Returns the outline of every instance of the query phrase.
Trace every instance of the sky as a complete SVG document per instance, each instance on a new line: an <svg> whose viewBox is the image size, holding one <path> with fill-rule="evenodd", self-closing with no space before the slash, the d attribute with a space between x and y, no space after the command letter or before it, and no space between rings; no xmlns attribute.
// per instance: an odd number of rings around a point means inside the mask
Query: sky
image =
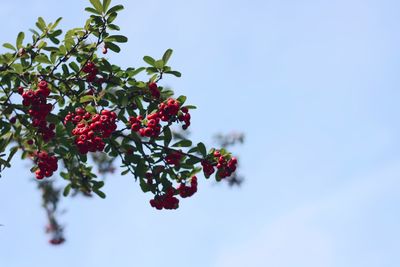
<svg viewBox="0 0 400 267"><path fill-rule="evenodd" d="M129 40L120 54L107 53L109 59L124 66L142 66L143 55L160 57L167 48L175 49L170 64L184 75L179 79L172 77L163 80L162 84L173 87L177 93L187 95L189 101L199 107L193 112L191 130L193 140L204 141L211 145L214 133L238 131L246 134L246 144L233 149L240 159L240 172L247 179L241 188L233 188L200 178L199 192L193 197L182 202L177 211L156 211L147 204L151 196L142 193L132 177L116 175L108 176L105 188L107 199L63 199L61 206L67 211L60 217L66 226L67 243L59 247L49 246L44 231L45 215L40 206L40 198L29 172L29 162L15 161L12 169L8 169L0 180L0 238L0 266L14 267L33 266L149 266L234 267L239 266L306 267L400 267L400 214L400 127L398 123L400 89L400 51L399 18L400 2L387 0L239 0L167 1L157 0L139 1L113 0L114 4L123 4L125 8L116 21ZM69 28L84 25L86 1L15 0L2 2L3 26L0 31L0 42L13 42L19 31L31 29L39 15L50 21L63 16L62 27Z"/></svg>

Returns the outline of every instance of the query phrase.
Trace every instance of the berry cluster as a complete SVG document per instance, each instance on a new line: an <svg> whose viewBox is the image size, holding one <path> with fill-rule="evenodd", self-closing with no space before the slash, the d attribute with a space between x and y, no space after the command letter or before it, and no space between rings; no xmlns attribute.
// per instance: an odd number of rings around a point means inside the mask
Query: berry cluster
<svg viewBox="0 0 400 267"><path fill-rule="evenodd" d="M116 122L116 114L107 110L102 110L100 114L91 114L87 112L82 108L76 108L75 113L69 112L65 118L64 123L71 121L76 127L72 131L72 133L75 137L76 135L75 142L80 153L83 154L90 152L102 151L105 146L103 139L109 137L115 131L117 127Z"/></svg>
<svg viewBox="0 0 400 267"><path fill-rule="evenodd" d="M213 174L215 170L214 167L215 164L211 163L215 161L216 161L216 167L218 171L217 175L222 179L228 177L236 170L237 166L237 158L233 157L229 159L222 155L220 151L215 151L212 156L214 157L211 161L205 160L202 161L201 164L203 167L203 171L206 177L208 177L212 174Z"/></svg>
<svg viewBox="0 0 400 267"><path fill-rule="evenodd" d="M52 124L48 124L46 120L47 115L51 112L52 108L51 104L47 103L47 97L51 94L46 81L43 80L38 83L38 89L34 91L35 90L30 89L26 91L21 87L19 87L18 92L22 95L23 99L22 104L27 107L31 107L28 112L32 119L32 124L34 127L38 127L38 132L41 134L44 141L47 142L52 139L55 135L54 130L56 125Z"/></svg>
<svg viewBox="0 0 400 267"><path fill-rule="evenodd" d="M83 68L82 70L83 72L88 74L86 78L86 81L90 83L91 82L93 82L96 78L98 71L98 70L94 63L92 62L88 62Z"/></svg>
<svg viewBox="0 0 400 267"><path fill-rule="evenodd" d="M179 121L186 123L181 127L185 130L190 126L190 122L191 116L188 112L188 108L184 107L183 108L182 106L181 111L184 113L178 116Z"/></svg>
<svg viewBox="0 0 400 267"><path fill-rule="evenodd" d="M171 98L164 102L159 104L157 112L147 115L146 120L140 115L136 117L132 115L129 119L130 126L132 131L137 132L143 137L158 137L161 132L161 126L160 121L165 121L175 120L180 110L182 113L178 115L178 120L185 123L182 127L186 130L189 126L191 117L187 108L185 107L180 108L180 103L176 100ZM150 83L149 88L157 88L155 87L150 87L150 85L154 84L156 87L155 83Z"/></svg>
<svg viewBox="0 0 400 267"><path fill-rule="evenodd" d="M198 185L196 176L193 176L190 183L190 186L185 185L187 184L181 183L177 189L179 193L179 195L183 198L190 197L196 193L197 191L197 185Z"/></svg>
<svg viewBox="0 0 400 267"><path fill-rule="evenodd" d="M218 159L218 163L217 163L216 167L218 170L218 176L222 179L228 177L236 170L237 160L235 157L232 157L232 158L228 160L223 156L221 154L219 151L215 151L217 152L214 152L214 157Z"/></svg>
<svg viewBox="0 0 400 267"><path fill-rule="evenodd" d="M163 195L158 195L154 197L155 198L150 200L150 205L154 208L160 210L164 208L165 209L177 209L179 206L179 199L173 196L176 194L176 190L172 187L167 190L167 192Z"/></svg>
<svg viewBox="0 0 400 267"><path fill-rule="evenodd" d="M39 169L35 171L36 178L40 180L44 178L44 177L48 177L52 176L54 171L58 170L57 158L54 156L49 156L47 152L44 151L36 153L37 157L37 162Z"/></svg>
<svg viewBox="0 0 400 267"><path fill-rule="evenodd" d="M158 114L159 112L160 119L163 121L168 121L172 118L177 115L180 109L180 103L176 99L170 98L165 102L161 103L160 103L158 107L159 109Z"/></svg>
<svg viewBox="0 0 400 267"><path fill-rule="evenodd" d="M160 92L156 83L152 82L153 83L149 83L148 87L150 92L153 97L158 99L159 97L160 99Z"/></svg>
<svg viewBox="0 0 400 267"><path fill-rule="evenodd" d="M158 137L160 134L161 130L160 119L158 113L154 113L149 115L146 118L147 123L144 126L142 122L143 118L143 117L139 115L138 117L130 116L129 121L131 125L131 130L137 132L143 137Z"/></svg>
<svg viewBox="0 0 400 267"><path fill-rule="evenodd" d="M207 177L211 176L214 172L215 171L213 165L213 164L206 160L202 160L201 163L201 164L203 168L204 175Z"/></svg>
<svg viewBox="0 0 400 267"><path fill-rule="evenodd" d="M183 155L182 155L181 151L171 151L165 158L165 162L170 165L179 166Z"/></svg>

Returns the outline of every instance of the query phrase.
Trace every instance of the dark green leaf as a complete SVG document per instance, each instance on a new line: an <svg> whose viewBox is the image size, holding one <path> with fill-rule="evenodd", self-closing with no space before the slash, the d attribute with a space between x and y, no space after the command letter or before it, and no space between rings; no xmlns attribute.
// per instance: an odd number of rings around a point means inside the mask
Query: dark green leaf
<svg viewBox="0 0 400 267"><path fill-rule="evenodd" d="M170 74L171 74L177 77L181 77L181 73L177 71L167 71L163 73Z"/></svg>
<svg viewBox="0 0 400 267"><path fill-rule="evenodd" d="M69 194L71 188L71 184L69 184L64 188L63 195L65 197L67 197Z"/></svg>
<svg viewBox="0 0 400 267"><path fill-rule="evenodd" d="M206 157L207 153L207 151L205 145L201 142L197 144L197 147L200 154L204 157Z"/></svg>
<svg viewBox="0 0 400 267"><path fill-rule="evenodd" d="M164 130L164 144L167 148L172 139L172 135L171 131L169 127L165 127Z"/></svg>
<svg viewBox="0 0 400 267"><path fill-rule="evenodd" d="M18 147L14 147L10 149L10 151L9 155L7 159L7 163L10 163L11 161L11 160L15 154L18 150Z"/></svg>
<svg viewBox="0 0 400 267"><path fill-rule="evenodd" d="M186 160L186 164L191 165L197 164L198 163L202 160L196 157L190 157L190 158Z"/></svg>
<svg viewBox="0 0 400 267"><path fill-rule="evenodd" d="M106 194L100 190L96 188L93 188L93 192L97 194L100 198L104 199L106 198Z"/></svg>
<svg viewBox="0 0 400 267"><path fill-rule="evenodd" d="M101 15L101 12L99 12L95 9L91 7L87 7L86 9L85 7L85 11L99 15Z"/></svg>
<svg viewBox="0 0 400 267"><path fill-rule="evenodd" d="M127 169L123 171L122 170L121 175L125 175L129 173L129 171L131 170Z"/></svg>
<svg viewBox="0 0 400 267"><path fill-rule="evenodd" d="M117 5L111 8L107 11L107 15L112 13L114 12L118 12L124 9L125 8L121 5Z"/></svg>
<svg viewBox="0 0 400 267"><path fill-rule="evenodd" d="M108 27L109 29L119 31L120 29L120 27L114 24L108 24Z"/></svg>
<svg viewBox="0 0 400 267"><path fill-rule="evenodd" d="M118 53L121 51L120 47L116 45L113 43L109 42L105 42L106 47L110 49L112 51Z"/></svg>
<svg viewBox="0 0 400 267"><path fill-rule="evenodd" d="M104 41L107 42L111 42L126 43L128 40L128 38L122 35L115 35L107 37Z"/></svg>
<svg viewBox="0 0 400 267"><path fill-rule="evenodd" d="M198 147L196 146L197 147L193 147L187 151L189 152L187 153L191 153L198 152Z"/></svg>
<svg viewBox="0 0 400 267"><path fill-rule="evenodd" d="M80 69L78 65L74 62L70 62L72 63L69 63L69 65L73 71L74 70L77 74L78 73Z"/></svg>
<svg viewBox="0 0 400 267"><path fill-rule="evenodd" d="M140 181L140 186L143 192L145 193L151 191L151 189L149 185L145 179L141 178Z"/></svg>

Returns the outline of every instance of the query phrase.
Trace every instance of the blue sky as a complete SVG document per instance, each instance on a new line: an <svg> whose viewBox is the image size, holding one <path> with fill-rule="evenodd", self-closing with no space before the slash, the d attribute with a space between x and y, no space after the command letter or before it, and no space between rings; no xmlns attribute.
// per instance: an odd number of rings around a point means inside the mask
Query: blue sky
<svg viewBox="0 0 400 267"><path fill-rule="evenodd" d="M398 122L400 89L400 68L399 2L386 0L296 0L246 1L242 0L166 1L157 0L141 1L120 1L126 8L117 21L129 40L119 55L107 54L117 63L126 66L140 66L143 55L160 55L169 47L175 51L171 64L183 73L182 79L168 78L163 83L188 96L188 101L199 106L193 114L192 139L210 141L215 132L243 131L247 138L245 145L234 150L241 158L241 171L246 177L246 182L240 190L202 180L199 185L199 194L183 202L179 210L170 212L157 212L148 205L149 195L142 194L132 177L112 175L106 184L107 200L64 199L62 206L68 210L61 218L66 222L68 241L64 246L55 248L48 245L42 229L45 222L39 196L30 180L29 162L16 162L0 181L0 220L5 226L0 229L0 266L12 267L48 265L67 266L193 266L234 267L238 266L377 267L400 266L400 216L398 210L400 202L400 128ZM83 24L85 1L16 0L2 4L4 25L1 30L0 42L12 41L20 30L28 30L40 15L48 21L63 16L62 27L75 27Z"/></svg>

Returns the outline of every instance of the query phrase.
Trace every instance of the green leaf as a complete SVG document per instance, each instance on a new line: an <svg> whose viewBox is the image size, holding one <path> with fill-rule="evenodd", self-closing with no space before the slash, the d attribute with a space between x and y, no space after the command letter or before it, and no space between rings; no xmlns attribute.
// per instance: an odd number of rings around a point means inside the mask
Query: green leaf
<svg viewBox="0 0 400 267"><path fill-rule="evenodd" d="M151 58L153 57L148 56L144 56L143 59L145 62L152 66L155 66L155 59Z"/></svg>
<svg viewBox="0 0 400 267"><path fill-rule="evenodd" d="M51 36L56 37L62 34L62 30L59 29L59 30L54 31L51 35Z"/></svg>
<svg viewBox="0 0 400 267"><path fill-rule="evenodd" d="M96 188L93 188L93 192L97 194L100 198L104 199L106 198L106 194L100 190Z"/></svg>
<svg viewBox="0 0 400 267"><path fill-rule="evenodd" d="M107 24L109 24L113 22L116 18L118 14L114 12L115 13L111 13L107 19Z"/></svg>
<svg viewBox="0 0 400 267"><path fill-rule="evenodd" d="M139 67L141 68L136 69L131 72L129 72L129 75L132 77L136 76L138 74L144 70L146 69L143 67Z"/></svg>
<svg viewBox="0 0 400 267"><path fill-rule="evenodd" d="M106 13L107 9L108 9L111 2L111 0L103 0L103 12Z"/></svg>
<svg viewBox="0 0 400 267"><path fill-rule="evenodd" d="M70 68L76 72L77 73L78 73L80 69L78 65L74 62L70 62L72 63L69 63Z"/></svg>
<svg viewBox="0 0 400 267"><path fill-rule="evenodd" d="M87 7L86 6L85 11L99 15L101 15L101 12L99 12L95 9L91 7Z"/></svg>
<svg viewBox="0 0 400 267"><path fill-rule="evenodd" d="M110 36L104 39L106 40L103 41L107 42L111 42L126 43L128 40L128 38L122 35L112 35L114 36Z"/></svg>
<svg viewBox="0 0 400 267"><path fill-rule="evenodd" d="M147 170L147 167L144 159L143 159L141 160L140 160L135 170L136 175L140 177L144 177Z"/></svg>
<svg viewBox="0 0 400 267"><path fill-rule="evenodd" d="M172 49L168 49L168 51L167 49L162 58L162 59L164 62L164 64L168 64L167 63L171 56L173 52L173 51Z"/></svg>
<svg viewBox="0 0 400 267"><path fill-rule="evenodd" d="M12 66L14 69L18 74L22 74L23 72L23 68L21 64L13 64Z"/></svg>
<svg viewBox="0 0 400 267"><path fill-rule="evenodd" d="M181 77L181 73L177 71L167 71L163 73L170 74L171 74L177 77Z"/></svg>
<svg viewBox="0 0 400 267"><path fill-rule="evenodd" d="M124 9L123 5L117 5L111 8L107 11L107 15L112 13L114 12L118 12Z"/></svg>
<svg viewBox="0 0 400 267"><path fill-rule="evenodd" d="M90 1L93 6L98 12L102 13L103 9L103 7L99 0L90 0Z"/></svg>
<svg viewBox="0 0 400 267"><path fill-rule="evenodd" d="M183 140L182 140L172 145L172 147L188 147L192 145L192 141L185 139Z"/></svg>
<svg viewBox="0 0 400 267"><path fill-rule="evenodd" d="M42 17L39 17L37 22L36 25L40 30L45 31L46 25L46 24Z"/></svg>
<svg viewBox="0 0 400 267"><path fill-rule="evenodd" d="M191 109L197 109L197 107L193 105L188 105L184 106L184 107L190 110Z"/></svg>
<svg viewBox="0 0 400 267"><path fill-rule="evenodd" d="M41 41L40 43L39 41L38 47L37 45L38 49L42 49L42 48L46 47L47 43L45 41Z"/></svg>
<svg viewBox="0 0 400 267"><path fill-rule="evenodd" d="M47 115L46 120L51 123L57 124L60 120L58 116L54 114L51 113Z"/></svg>
<svg viewBox="0 0 400 267"><path fill-rule="evenodd" d="M42 54L41 54L35 57L35 59L36 62L47 64L51 64L52 63L48 58L46 55Z"/></svg>
<svg viewBox="0 0 400 267"><path fill-rule="evenodd" d="M90 102L94 100L94 96L92 95L86 95L80 98L80 103Z"/></svg>
<svg viewBox="0 0 400 267"><path fill-rule="evenodd" d="M108 27L109 29L119 31L120 29L120 27L114 24L108 24Z"/></svg>
<svg viewBox="0 0 400 267"><path fill-rule="evenodd" d="M151 189L149 185L145 179L141 178L140 181L140 186L143 192L145 193L151 191Z"/></svg>
<svg viewBox="0 0 400 267"><path fill-rule="evenodd" d="M93 114L96 113L96 108L95 107L91 105L87 105L85 108L86 111Z"/></svg>
<svg viewBox="0 0 400 267"><path fill-rule="evenodd" d="M17 37L16 44L16 45L18 49L22 47L22 43L25 37L25 36L24 32L20 32Z"/></svg>
<svg viewBox="0 0 400 267"><path fill-rule="evenodd" d="M50 30L52 30L56 28L61 20L62 20L62 17L59 17L50 28Z"/></svg>
<svg viewBox="0 0 400 267"><path fill-rule="evenodd" d="M186 96L181 95L181 96L178 97L177 100L180 104L180 105L184 104L186 100Z"/></svg>
<svg viewBox="0 0 400 267"><path fill-rule="evenodd" d="M112 51L118 53L121 51L120 47L111 42L105 42L106 47L110 49Z"/></svg>
<svg viewBox="0 0 400 267"><path fill-rule="evenodd" d="M201 142L197 144L197 147L200 154L204 157L206 157L207 153L207 151L205 145Z"/></svg>
<svg viewBox="0 0 400 267"><path fill-rule="evenodd" d="M10 151L9 155L7 159L7 163L10 163L11 161L11 160L15 154L18 150L18 147L14 147L10 149Z"/></svg>
<svg viewBox="0 0 400 267"><path fill-rule="evenodd" d="M3 46L4 47L12 50L15 51L17 50L12 44L8 43L4 43Z"/></svg>
<svg viewBox="0 0 400 267"><path fill-rule="evenodd" d="M187 159L185 163L189 165L193 165L198 163L202 160L196 157L189 157L191 158Z"/></svg>
<svg viewBox="0 0 400 267"><path fill-rule="evenodd" d="M103 187L104 185L104 181L99 181L93 180L91 181L93 184L93 188L95 189L99 189Z"/></svg>
<svg viewBox="0 0 400 267"><path fill-rule="evenodd" d="M155 63L155 67L158 69L162 69L163 68L165 64L163 60L157 60Z"/></svg>
<svg viewBox="0 0 400 267"><path fill-rule="evenodd" d="M172 139L172 135L171 131L169 127L165 127L164 130L164 144L167 148Z"/></svg>
<svg viewBox="0 0 400 267"><path fill-rule="evenodd" d="M193 147L189 150L188 151L187 153L191 153L198 152L198 147L196 146L197 147Z"/></svg>
<svg viewBox="0 0 400 267"><path fill-rule="evenodd" d="M121 172L121 174L122 176L128 174L130 170L128 169L127 169Z"/></svg>
<svg viewBox="0 0 400 267"><path fill-rule="evenodd" d="M63 192L63 196L66 197L68 196L71 188L71 184L69 184L64 188Z"/></svg>
<svg viewBox="0 0 400 267"><path fill-rule="evenodd" d="M64 75L68 76L69 74L69 70L67 66L68 65L63 64L62 67L62 68Z"/></svg>

